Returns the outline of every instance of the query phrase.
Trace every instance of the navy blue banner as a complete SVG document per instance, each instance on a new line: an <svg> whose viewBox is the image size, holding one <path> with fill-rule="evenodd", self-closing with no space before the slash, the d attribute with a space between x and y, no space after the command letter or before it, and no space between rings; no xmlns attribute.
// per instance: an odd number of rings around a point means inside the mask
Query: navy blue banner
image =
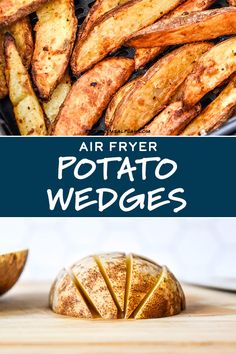
<svg viewBox="0 0 236 354"><path fill-rule="evenodd" d="M86 137L64 138L16 138L0 138L0 216L21 216L38 217L44 216L105 217L217 217L236 217L236 164L235 160L236 148L236 138L170 138L120 138Z"/></svg>

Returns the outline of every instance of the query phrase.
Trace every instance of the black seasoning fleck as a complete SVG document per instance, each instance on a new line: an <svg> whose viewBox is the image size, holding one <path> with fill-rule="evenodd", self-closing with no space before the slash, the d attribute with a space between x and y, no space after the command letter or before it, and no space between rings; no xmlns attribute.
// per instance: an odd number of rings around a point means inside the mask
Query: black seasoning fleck
<svg viewBox="0 0 236 354"><path fill-rule="evenodd" d="M97 82L94 82L90 83L90 86L95 87L97 86Z"/></svg>

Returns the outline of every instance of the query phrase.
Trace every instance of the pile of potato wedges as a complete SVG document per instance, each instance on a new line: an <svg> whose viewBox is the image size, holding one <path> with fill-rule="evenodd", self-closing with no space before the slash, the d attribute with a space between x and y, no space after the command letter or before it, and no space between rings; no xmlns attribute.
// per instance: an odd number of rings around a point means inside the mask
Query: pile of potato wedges
<svg viewBox="0 0 236 354"><path fill-rule="evenodd" d="M8 96L14 109L15 119L21 135L62 136L90 135L101 118L105 118L105 135L166 136L170 135L193 136L205 135L215 130L235 114L236 104L236 0L229 0L227 6L222 7L222 1L216 0L96 0L79 29L74 0L0 0L0 100ZM116 53L123 46L134 48L134 58L122 57ZM203 98L212 91L215 98L208 106L202 105ZM31 13L36 13L37 21L33 29L30 20Z"/></svg>

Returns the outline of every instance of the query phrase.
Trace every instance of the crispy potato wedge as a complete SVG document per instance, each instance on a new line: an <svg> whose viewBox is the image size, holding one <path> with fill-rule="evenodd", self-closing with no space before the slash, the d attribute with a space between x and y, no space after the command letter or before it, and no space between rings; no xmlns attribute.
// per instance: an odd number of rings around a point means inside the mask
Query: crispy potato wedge
<svg viewBox="0 0 236 354"><path fill-rule="evenodd" d="M5 37L5 45L6 67L6 77L9 90L9 96L12 103L17 124L21 135L46 135L47 131L44 118L44 114L42 109L32 87L29 75L21 60L20 56L16 48L15 42L13 38L9 33Z"/></svg>
<svg viewBox="0 0 236 354"><path fill-rule="evenodd" d="M50 123L53 124L59 112L60 108L64 101L71 88L71 80L68 71L67 71L62 80L56 88L53 93L49 101L47 102L43 102L43 105L44 111Z"/></svg>
<svg viewBox="0 0 236 354"><path fill-rule="evenodd" d="M156 318L176 315L185 309L185 300L183 292L181 287L177 280L165 265L162 269L161 275L155 285L136 309L133 314L134 319L152 318Z"/></svg>
<svg viewBox="0 0 236 354"><path fill-rule="evenodd" d="M122 58L109 58L99 63L92 69L79 78L72 88L62 106L57 118L53 132L54 135L87 135L94 125L99 119L115 93L128 79L134 69L134 62L132 59Z"/></svg>
<svg viewBox="0 0 236 354"><path fill-rule="evenodd" d="M144 127L142 131L137 133L136 135L141 136L172 136L179 135L187 125L191 121L200 113L201 109L201 105L199 104L189 110L184 110L183 102L179 101L171 104L165 109L156 117L145 127Z"/></svg>
<svg viewBox="0 0 236 354"><path fill-rule="evenodd" d="M101 60L110 52L118 48L134 33L140 29L151 24L168 12L180 4L184 0L171 0L167 1L153 0L133 0L109 12L96 21L88 34L82 41L81 39L74 52L71 63L73 74L78 75L86 70Z"/></svg>
<svg viewBox="0 0 236 354"><path fill-rule="evenodd" d="M86 293L86 297L95 307L103 319L112 319L117 318L118 310L114 302L109 290L103 277L96 262L92 256L91 257L87 257L74 264L71 268L73 274L83 290L84 293Z"/></svg>
<svg viewBox="0 0 236 354"><path fill-rule="evenodd" d="M38 21L35 27L36 35L35 48L32 63L32 69L33 79L41 98L48 100L56 87L62 79L67 68L74 43L76 34L77 24L77 20L75 16L74 1L72 0L51 0L37 11Z"/></svg>
<svg viewBox="0 0 236 354"><path fill-rule="evenodd" d="M140 257L132 254L128 256L127 263L128 270L127 281L125 314L125 318L129 318L147 294L153 287L157 281L161 274L162 268L159 266Z"/></svg>
<svg viewBox="0 0 236 354"><path fill-rule="evenodd" d="M139 79L128 93L124 99L120 102L115 111L114 118L109 128L113 135L126 135L134 132L136 133L143 127L162 110L164 109L177 89L190 73L192 71L196 61L200 56L211 48L213 44L205 43L196 43L194 44L186 45L173 51L153 65L146 73L146 74Z"/></svg>
<svg viewBox="0 0 236 354"><path fill-rule="evenodd" d="M209 8L215 1L216 0L187 0L182 4L175 9L173 10L162 18L163 20L168 18L168 19L186 15L192 12L197 12L205 10ZM157 55L158 55L167 48L165 47L155 47L151 48L137 48L135 54L134 61L135 59L135 68L136 70L143 67L144 66L149 62L155 59Z"/></svg>
<svg viewBox="0 0 236 354"><path fill-rule="evenodd" d="M19 278L25 266L27 260L28 254L28 250L21 250L23 251L14 252L0 255L0 295L2 295L11 289L15 284Z"/></svg>
<svg viewBox="0 0 236 354"><path fill-rule="evenodd" d="M77 288L68 272L63 268L59 273L51 288L49 298L49 306L55 313L68 316L82 318L91 319L92 315L85 302L82 296Z"/></svg>
<svg viewBox="0 0 236 354"><path fill-rule="evenodd" d="M200 101L203 96L213 89L219 85L225 80L231 76L236 70L236 37L234 37L225 41L224 41L217 45L212 48L200 58L196 64L192 73L188 76L184 85L181 89L182 94L182 98L186 106L193 107L196 103Z"/></svg>
<svg viewBox="0 0 236 354"><path fill-rule="evenodd" d="M1 0L0 3L0 28L4 27L24 17L37 10L41 5L45 4L48 0Z"/></svg>
<svg viewBox="0 0 236 354"><path fill-rule="evenodd" d="M182 44L192 42L213 39L225 35L236 34L236 9L233 7L225 7L227 8L214 9L205 11L190 13L190 14L171 19L160 21L138 32L128 41L128 45L141 48Z"/></svg>
<svg viewBox="0 0 236 354"><path fill-rule="evenodd" d="M119 318L122 318L124 314L125 302L126 278L126 255L123 253L112 253L108 254L102 254L94 257L105 280L109 290L118 309L119 314L118 315Z"/></svg>
<svg viewBox="0 0 236 354"><path fill-rule="evenodd" d="M4 44L3 46L4 40L4 34L1 30L0 32L0 99L3 99L8 93L8 89L6 81L5 72L5 63L4 48Z"/></svg>
<svg viewBox="0 0 236 354"><path fill-rule="evenodd" d="M236 106L236 75L230 82L225 89L221 92L217 98L208 105L204 111L185 128L181 135L184 136L197 136L205 134L210 132L218 128L227 120L232 116L232 111Z"/></svg>

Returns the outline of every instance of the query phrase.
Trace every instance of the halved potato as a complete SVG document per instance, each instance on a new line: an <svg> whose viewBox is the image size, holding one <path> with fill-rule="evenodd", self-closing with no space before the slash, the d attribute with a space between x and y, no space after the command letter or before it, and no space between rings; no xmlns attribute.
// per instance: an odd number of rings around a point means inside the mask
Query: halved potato
<svg viewBox="0 0 236 354"><path fill-rule="evenodd" d="M2 295L12 288L15 284L19 278L25 266L28 255L28 250L21 250L23 251L19 251L6 254L1 254L0 257L0 295Z"/></svg>
<svg viewBox="0 0 236 354"><path fill-rule="evenodd" d="M34 81L41 98L48 100L56 87L62 79L67 68L74 43L77 29L77 19L75 16L74 0L51 0L37 11L38 21L35 27L36 35L35 48L32 63L32 72Z"/></svg>
<svg viewBox="0 0 236 354"><path fill-rule="evenodd" d="M204 53L212 47L212 44L206 43L197 43L184 46L173 51L169 54L161 59L148 70L144 76L140 77L132 88L118 105L115 111L114 116L109 129L113 135L127 135L132 133L136 133L143 127L162 110L164 109L177 89L192 71L196 61Z"/></svg>
<svg viewBox="0 0 236 354"><path fill-rule="evenodd" d="M104 58L108 53L117 49L134 33L140 29L145 27L151 24L174 8L180 4L183 0L171 0L167 1L153 0L133 0L105 14L96 21L87 36L81 40L79 42L73 55L71 64L74 75L79 75Z"/></svg>
<svg viewBox="0 0 236 354"><path fill-rule="evenodd" d="M13 106L16 121L21 134L22 135L46 135L47 131L44 118L44 114L37 98L32 87L29 75L21 60L20 56L17 50L13 37L8 33L5 37L5 45L6 67L6 75L9 91L9 96Z"/></svg>
<svg viewBox="0 0 236 354"><path fill-rule="evenodd" d="M183 136L193 136L204 135L218 128L227 120L232 116L232 111L236 106L236 75L230 82L224 90L220 93L218 97L207 106L204 111L185 128L181 134Z"/></svg>

